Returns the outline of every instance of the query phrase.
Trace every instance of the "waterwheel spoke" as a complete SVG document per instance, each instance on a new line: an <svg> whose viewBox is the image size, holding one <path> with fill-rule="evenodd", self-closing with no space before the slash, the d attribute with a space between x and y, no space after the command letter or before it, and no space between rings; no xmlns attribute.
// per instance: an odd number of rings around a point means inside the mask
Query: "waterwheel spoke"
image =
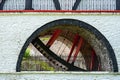
<svg viewBox="0 0 120 80"><path fill-rule="evenodd" d="M67 62L69 62L70 59L75 47L77 44L79 39L79 35L77 33L74 38L72 47L68 56Z"/></svg>
<svg viewBox="0 0 120 80"><path fill-rule="evenodd" d="M54 31L54 33L52 29L51 31L53 32L52 35L50 33L50 32L46 35L51 35L50 39L48 40L46 45L43 43L45 43L44 41L42 42L40 38L42 38L42 36L40 37L34 38L36 39L31 42L33 45L42 55L43 56L49 61L50 61L50 65L51 63L53 67L55 67L56 70L60 70L63 69L61 70L72 71L96 71L100 70L100 66L101 67L98 59L96 54L94 50L87 42L87 41L78 34L74 33L73 32L59 29L55 29ZM78 65L79 63L81 64L82 62L82 61L86 62L82 65ZM63 56L66 55L66 58L65 59L60 56ZM79 55L79 52L81 57L80 57L77 55ZM78 60L78 57L80 61L76 61ZM88 57L88 58L86 57L87 55ZM48 36L43 36L46 37ZM63 46L66 45L65 47ZM57 44L56 42L57 40ZM65 49L66 47L66 51ZM73 55L73 59L72 57ZM71 45L68 45L69 44Z"/></svg>
<svg viewBox="0 0 120 80"><path fill-rule="evenodd" d="M75 61L79 52L81 48L83 43L83 39L81 38L80 38L76 51L73 58L72 64L74 64Z"/></svg>
<svg viewBox="0 0 120 80"><path fill-rule="evenodd" d="M46 45L47 47L51 47L51 46L58 37L62 31L58 29L56 30L55 31L50 39Z"/></svg>

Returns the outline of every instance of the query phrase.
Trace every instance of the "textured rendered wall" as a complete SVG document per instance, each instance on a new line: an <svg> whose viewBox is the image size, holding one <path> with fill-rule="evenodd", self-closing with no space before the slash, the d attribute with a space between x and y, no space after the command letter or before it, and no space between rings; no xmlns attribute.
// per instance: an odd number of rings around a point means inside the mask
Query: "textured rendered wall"
<svg viewBox="0 0 120 80"><path fill-rule="evenodd" d="M70 19L77 19L85 22L93 26L97 29L108 39L114 50L116 55L119 67L120 69L120 14L86 14L88 13L82 14L84 13L80 14L74 13L76 14L66 13L30 13L11 13L9 14L5 13L1 13L0 16L0 72L15 72L16 68L16 65L19 53L27 38L37 29L43 25L49 22L59 19L67 18Z"/></svg>
<svg viewBox="0 0 120 80"><path fill-rule="evenodd" d="M68 73L60 72L54 72L56 73L52 72L53 73L49 72L48 73L42 72L39 73L37 72L32 73L34 72L30 73L4 73L0 74L0 80L120 80L120 75L119 77L120 74L116 73L80 73L72 72Z"/></svg>

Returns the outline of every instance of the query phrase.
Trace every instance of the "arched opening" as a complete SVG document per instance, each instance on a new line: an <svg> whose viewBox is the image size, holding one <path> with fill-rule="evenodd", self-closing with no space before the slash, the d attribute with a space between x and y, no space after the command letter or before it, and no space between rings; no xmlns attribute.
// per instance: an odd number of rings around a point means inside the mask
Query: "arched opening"
<svg viewBox="0 0 120 80"><path fill-rule="evenodd" d="M56 20L46 24L41 27L34 32L27 40L23 47L19 56L17 64L16 71L60 71L103 71L118 72L118 70L116 58L113 50L111 46L105 37L96 29L92 26L84 22L78 20L70 19L59 19L61 20ZM32 53L29 52L32 51Z"/></svg>

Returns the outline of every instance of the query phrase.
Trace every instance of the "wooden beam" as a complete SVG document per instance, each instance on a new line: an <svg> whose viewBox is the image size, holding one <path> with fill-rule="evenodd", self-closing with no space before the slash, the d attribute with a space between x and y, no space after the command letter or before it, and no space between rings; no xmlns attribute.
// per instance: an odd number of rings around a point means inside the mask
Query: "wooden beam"
<svg viewBox="0 0 120 80"><path fill-rule="evenodd" d="M60 4L59 0L53 0L56 10L61 10Z"/></svg>
<svg viewBox="0 0 120 80"><path fill-rule="evenodd" d="M120 10L120 0L116 0L116 10Z"/></svg>
<svg viewBox="0 0 120 80"><path fill-rule="evenodd" d="M26 0L25 3L25 10L34 10L32 7L32 0Z"/></svg>
<svg viewBox="0 0 120 80"><path fill-rule="evenodd" d="M4 5L6 0L2 0L0 3L0 10L3 10Z"/></svg>
<svg viewBox="0 0 120 80"><path fill-rule="evenodd" d="M76 3L75 1L73 8L72 6L72 10L76 10L78 7L81 1L82 0L76 0Z"/></svg>

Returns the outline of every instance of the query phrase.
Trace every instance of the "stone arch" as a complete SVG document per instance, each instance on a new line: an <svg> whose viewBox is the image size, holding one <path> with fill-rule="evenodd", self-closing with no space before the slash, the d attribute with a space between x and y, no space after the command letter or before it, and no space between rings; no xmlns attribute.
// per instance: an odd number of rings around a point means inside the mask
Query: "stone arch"
<svg viewBox="0 0 120 80"><path fill-rule="evenodd" d="M48 23L37 29L26 41L19 55L19 57L17 63L16 70L17 72L21 71L20 66L21 68L21 64L24 53L30 42L31 43L38 35L39 37L39 33L48 29L51 28L59 27L59 25L63 25L61 26L68 25L66 26L72 25L75 29L72 31L77 32L81 35L79 36L81 36L93 47L96 53L100 58L101 66L103 70L103 71L118 72L118 68L116 59L114 51L112 48L112 47L109 42L97 29L90 25L82 21L77 20L73 19L58 19L60 20L56 20Z"/></svg>

